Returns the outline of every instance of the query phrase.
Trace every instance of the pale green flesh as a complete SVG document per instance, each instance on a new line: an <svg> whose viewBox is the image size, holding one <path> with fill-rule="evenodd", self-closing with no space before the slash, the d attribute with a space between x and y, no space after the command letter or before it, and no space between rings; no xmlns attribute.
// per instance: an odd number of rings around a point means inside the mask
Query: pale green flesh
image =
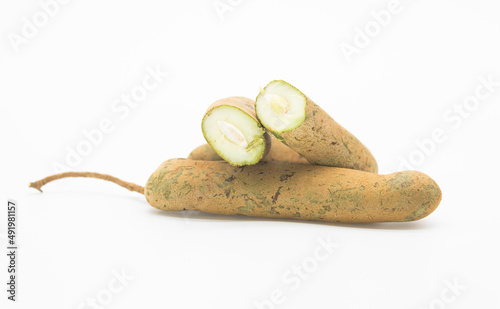
<svg viewBox="0 0 500 309"><path fill-rule="evenodd" d="M280 133L292 130L300 125L305 119L305 109L307 102L306 97L298 90L289 84L283 81L273 81L266 86L257 97L256 102L256 110L257 116L263 126L275 134L279 135Z"/></svg>
<svg viewBox="0 0 500 309"><path fill-rule="evenodd" d="M262 159L266 146L264 136L265 133L263 129L255 119L238 108L226 105L222 105L214 108L204 118L202 124L202 129L206 140L211 146L223 159L232 164L240 166L254 164L258 162Z"/></svg>

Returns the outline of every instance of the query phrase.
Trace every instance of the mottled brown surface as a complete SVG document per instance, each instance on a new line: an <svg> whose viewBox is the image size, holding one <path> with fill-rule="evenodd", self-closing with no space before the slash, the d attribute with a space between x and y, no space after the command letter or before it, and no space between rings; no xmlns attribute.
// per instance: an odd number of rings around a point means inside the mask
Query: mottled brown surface
<svg viewBox="0 0 500 309"><path fill-rule="evenodd" d="M298 127L288 132L284 132L280 135L283 140L288 146L304 156L311 164L315 164L329 166L353 169L377 173L378 167L376 160L366 146L363 145L356 137L335 121L322 109L307 97L306 113L306 117L303 123Z"/></svg>
<svg viewBox="0 0 500 309"><path fill-rule="evenodd" d="M232 166L223 161L197 161L185 159L172 159L163 163L150 177L145 187L145 195L148 203L159 209L172 211L183 210L197 210L220 214L236 214L260 217L287 218L336 222L372 222L411 221L420 219L432 213L437 207L441 199L441 192L437 184L428 176L420 172L410 171L381 175L349 169L312 165L275 162L262 162L252 166L240 167Z"/></svg>
<svg viewBox="0 0 500 309"><path fill-rule="evenodd" d="M273 161L286 162L308 164L308 161L301 155L275 138L271 136L271 146L269 151L262 161L267 162ZM195 160L199 160L214 161L223 160L208 143L200 146L195 149L189 154L188 159Z"/></svg>
<svg viewBox="0 0 500 309"><path fill-rule="evenodd" d="M263 125L279 139L287 145L302 155L312 164L353 169L377 173L378 167L376 160L366 146L361 143L356 137L335 121L322 109L310 99L304 95L307 101L306 106L306 114L305 119L300 126L286 132L276 132L264 122ZM283 81L273 81L287 84L296 89L295 87Z"/></svg>
<svg viewBox="0 0 500 309"><path fill-rule="evenodd" d="M263 161L268 162L276 161L281 162L299 163L304 164L310 164L303 156L286 145L280 141L273 137L271 137L271 147L269 153L264 157Z"/></svg>
<svg viewBox="0 0 500 309"><path fill-rule="evenodd" d="M270 150L271 144L270 136L264 129L257 118L255 111L255 101L248 98L242 97L228 97L217 101L210 105L205 114L203 119L208 116L217 108L221 106L230 106L239 109L254 119L259 127L262 127L263 132L263 136L265 144L264 152L257 158L255 158L255 163L259 162L262 158L266 156ZM212 148L220 158L221 156L225 161L226 157L216 149ZM205 138L210 145L210 141L206 137L204 131L203 133ZM234 165L240 165L233 162L229 162ZM202 126L202 132L203 130L203 124Z"/></svg>

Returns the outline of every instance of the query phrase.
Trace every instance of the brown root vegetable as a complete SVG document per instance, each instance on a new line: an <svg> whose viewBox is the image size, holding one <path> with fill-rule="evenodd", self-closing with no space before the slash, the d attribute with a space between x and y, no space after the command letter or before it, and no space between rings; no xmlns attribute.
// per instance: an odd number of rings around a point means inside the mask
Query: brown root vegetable
<svg viewBox="0 0 500 309"><path fill-rule="evenodd" d="M281 80L277 80L269 83L259 94L256 100L256 113L261 124L277 138L302 155L312 164L346 168L378 173L378 166L376 160L368 149L352 134L336 122L322 109L310 99L293 86Z"/></svg>
<svg viewBox="0 0 500 309"><path fill-rule="evenodd" d="M284 218L354 223L413 221L426 217L437 208L441 200L441 191L438 185L428 176L420 172L410 171L381 175L355 170L304 164L297 164L281 162L262 162L255 165L243 167L235 167L223 161L198 161L186 159L172 159L166 161L152 174L144 187L123 181L111 176L97 173L72 172L54 175L29 184L40 191L42 186L54 180L69 177L92 177L114 182L132 191L144 194L149 204L158 209L171 211L192 210L221 214L277 218Z"/></svg>
<svg viewBox="0 0 500 309"><path fill-rule="evenodd" d="M196 161L185 159L173 159L165 162L151 175L145 187L145 196L149 204L158 209L171 211L188 210L197 210L212 213L261 217L282 218L358 223L402 221L413 221L425 217L434 211L440 203L441 193L439 186L428 176L420 172L410 171L381 175L355 170L321 166L276 162L262 162L255 165L243 167L234 167L222 161Z"/></svg>
<svg viewBox="0 0 500 309"><path fill-rule="evenodd" d="M270 162L274 161L285 162L308 164L308 162L304 157L281 142L275 138L271 136L271 145L268 153L264 157L261 161L266 162ZM208 143L200 146L195 149L189 154L188 159L195 160L214 161L218 161L223 160Z"/></svg>

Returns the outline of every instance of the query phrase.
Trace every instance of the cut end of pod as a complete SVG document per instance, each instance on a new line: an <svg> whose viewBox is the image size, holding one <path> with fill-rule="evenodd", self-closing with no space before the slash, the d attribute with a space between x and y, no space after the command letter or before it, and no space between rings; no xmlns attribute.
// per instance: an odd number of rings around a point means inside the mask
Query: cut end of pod
<svg viewBox="0 0 500 309"><path fill-rule="evenodd" d="M282 80L276 80L269 83L265 88L261 90L256 100L256 114L262 125L277 137L283 132L289 131L301 125L306 116L306 111L307 99L305 95L293 86Z"/></svg>
<svg viewBox="0 0 500 309"><path fill-rule="evenodd" d="M208 143L221 158L233 165L240 166L256 164L262 159L266 152L267 140L269 137L256 119L240 108L230 105L217 105L209 110L205 115L202 122L202 131Z"/></svg>

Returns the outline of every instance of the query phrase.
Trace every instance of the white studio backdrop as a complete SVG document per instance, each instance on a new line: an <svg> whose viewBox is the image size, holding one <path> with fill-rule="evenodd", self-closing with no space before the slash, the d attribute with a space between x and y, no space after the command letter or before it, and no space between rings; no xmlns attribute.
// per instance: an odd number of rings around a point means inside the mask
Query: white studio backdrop
<svg viewBox="0 0 500 309"><path fill-rule="evenodd" d="M500 78L500 2L491 0L287 1L283 0L111 1L5 1L0 1L0 173L1 308L254 308L498 308L500 283L498 237L500 230L499 186ZM207 107L217 99L235 95L255 98L260 88L275 79L284 79L299 88L370 148L384 174L404 169L418 169L435 179L443 191L443 202L433 214L418 222L377 224L337 224L213 215L193 212L165 213L150 207L142 196L98 179L66 179L46 185L42 195L27 184L63 169L102 172L142 185L165 159L187 156L192 149L204 143L200 122ZM18 298L15 303L7 299L7 199L18 201Z"/></svg>

